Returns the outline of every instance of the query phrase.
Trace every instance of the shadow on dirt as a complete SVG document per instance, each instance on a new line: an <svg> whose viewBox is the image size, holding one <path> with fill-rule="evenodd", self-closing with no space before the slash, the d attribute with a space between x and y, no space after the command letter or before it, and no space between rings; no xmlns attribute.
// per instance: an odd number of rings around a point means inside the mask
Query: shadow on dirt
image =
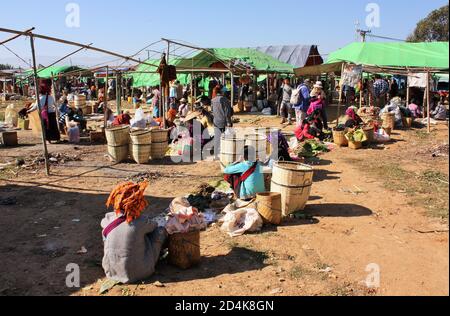
<svg viewBox="0 0 450 316"><path fill-rule="evenodd" d="M307 215L315 217L355 217L370 216L374 213L369 209L360 205L350 204L308 204L304 213Z"/></svg>

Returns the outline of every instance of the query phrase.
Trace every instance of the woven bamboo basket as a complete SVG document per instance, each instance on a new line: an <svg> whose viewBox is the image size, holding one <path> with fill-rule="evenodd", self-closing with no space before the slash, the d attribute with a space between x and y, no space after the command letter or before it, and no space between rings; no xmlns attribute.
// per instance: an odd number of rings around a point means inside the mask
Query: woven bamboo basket
<svg viewBox="0 0 450 316"><path fill-rule="evenodd" d="M151 132L151 142L158 143L168 142L169 135L169 131L165 129L152 129Z"/></svg>
<svg viewBox="0 0 450 316"><path fill-rule="evenodd" d="M129 126L123 126L119 127L109 128L105 130L106 137L108 145L113 146L121 146L128 145L130 142L130 138L129 134L130 128Z"/></svg>
<svg viewBox="0 0 450 316"><path fill-rule="evenodd" d="M131 155L134 161L139 164L145 164L149 162L152 149L152 145L150 144L146 145L134 144L132 146Z"/></svg>
<svg viewBox="0 0 450 316"><path fill-rule="evenodd" d="M347 131L337 131L333 130L333 137L334 143L340 147L343 147L348 146L348 141L346 137L345 136Z"/></svg>
<svg viewBox="0 0 450 316"><path fill-rule="evenodd" d="M126 145L116 146L114 146L108 145L108 154L110 158L114 161L119 163L124 161L128 159L129 153L129 146L127 143Z"/></svg>
<svg viewBox="0 0 450 316"><path fill-rule="evenodd" d="M395 128L395 114L393 113L386 113L382 115L383 125L383 127L391 128L391 130L394 130Z"/></svg>
<svg viewBox="0 0 450 316"><path fill-rule="evenodd" d="M364 129L363 127L363 132L364 132L367 138L366 144L372 144L375 140L375 133L373 128L371 127L365 127Z"/></svg>
<svg viewBox="0 0 450 316"><path fill-rule="evenodd" d="M303 211L309 199L313 181L313 176L314 172L311 166L293 162L278 162L274 164L271 186L271 192L276 193L280 193L282 197L282 213L284 217L298 211Z"/></svg>
<svg viewBox="0 0 450 316"><path fill-rule="evenodd" d="M144 130L145 131L139 131L131 132L130 136L131 138L131 143L134 145L150 145L152 141L152 133L153 132Z"/></svg>
<svg viewBox="0 0 450 316"><path fill-rule="evenodd" d="M222 164L226 166L238 161L244 152L245 143L245 139L242 138L228 137L223 136L221 139L221 153L220 155Z"/></svg>
<svg viewBox="0 0 450 316"><path fill-rule="evenodd" d="M199 264L201 260L200 241L200 231L195 231L188 233L180 234L176 234L169 236L169 255L168 259L169 263L179 268L184 269L188 269L194 266Z"/></svg>
<svg viewBox="0 0 450 316"><path fill-rule="evenodd" d="M403 117L403 124L405 128L411 128L413 124L414 119L410 117Z"/></svg>
<svg viewBox="0 0 450 316"><path fill-rule="evenodd" d="M249 155L252 160L256 160L265 161L267 157L267 144L268 144L266 136L261 134L254 134L252 135L248 135L245 142L245 145L254 148L255 152L254 153L250 152ZM251 156L254 155L254 157Z"/></svg>
<svg viewBox="0 0 450 316"><path fill-rule="evenodd" d="M156 143L154 141L151 145L151 159L163 159L166 155L168 147L168 142L167 141L165 142Z"/></svg>
<svg viewBox="0 0 450 316"><path fill-rule="evenodd" d="M362 142L360 142L348 141L348 146L350 149L357 150L362 148L363 147Z"/></svg>
<svg viewBox="0 0 450 316"><path fill-rule="evenodd" d="M257 210L263 219L265 223L268 223L276 225L280 225L282 220L282 216L281 203L282 198L280 193L274 193L268 192L270 193L259 193L256 198Z"/></svg>

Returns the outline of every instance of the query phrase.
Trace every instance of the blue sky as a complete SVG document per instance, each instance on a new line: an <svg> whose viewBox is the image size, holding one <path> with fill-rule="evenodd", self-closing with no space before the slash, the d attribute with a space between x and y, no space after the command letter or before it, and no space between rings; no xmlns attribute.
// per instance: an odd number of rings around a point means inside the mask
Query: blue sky
<svg viewBox="0 0 450 316"><path fill-rule="evenodd" d="M355 25L358 20L363 28L367 14L365 10L367 4L371 2L377 3L380 8L380 28L372 28L374 34L398 38L406 38L413 30L417 22L433 10L449 3L443 0L352 0L340 1L324 0L320 1L288 0L228 0L224 1L186 0L155 1L129 0L125 1L85 0L64 1L58 0L34 1L18 0L14 1L2 1L0 27L23 30L34 26L39 33L86 43L94 43L95 46L131 55L148 44L163 37L184 40L203 47L242 47L287 44L317 44L321 53L329 53L355 40ZM37 41L38 62L44 63L48 60L71 52L75 48L41 41ZM72 2L79 4L80 10L80 28L67 28L65 22L67 14L65 10L66 4ZM30 59L29 42L23 38L7 45L25 59ZM100 60L110 60L110 57L87 53L83 53L72 59L87 63ZM21 63L10 53L0 46L0 62L7 62ZM10 35L0 32L0 41Z"/></svg>

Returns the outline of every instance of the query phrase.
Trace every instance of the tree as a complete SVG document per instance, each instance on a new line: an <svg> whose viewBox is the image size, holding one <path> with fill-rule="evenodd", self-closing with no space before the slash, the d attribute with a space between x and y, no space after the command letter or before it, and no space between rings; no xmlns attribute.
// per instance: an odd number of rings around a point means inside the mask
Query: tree
<svg viewBox="0 0 450 316"><path fill-rule="evenodd" d="M12 69L14 68L10 65L8 64L0 64L0 70L5 70Z"/></svg>
<svg viewBox="0 0 450 316"><path fill-rule="evenodd" d="M417 24L416 28L412 34L408 37L407 42L421 42L444 41L449 41L449 4L431 12L426 18L422 20Z"/></svg>

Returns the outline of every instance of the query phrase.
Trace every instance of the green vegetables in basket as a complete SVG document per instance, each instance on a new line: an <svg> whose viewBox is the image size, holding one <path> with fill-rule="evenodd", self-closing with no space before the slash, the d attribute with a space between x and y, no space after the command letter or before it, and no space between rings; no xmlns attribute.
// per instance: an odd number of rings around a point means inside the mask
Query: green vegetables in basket
<svg viewBox="0 0 450 316"><path fill-rule="evenodd" d="M355 142L364 142L368 140L366 135L363 130L359 129L350 132L345 135L345 136L348 141Z"/></svg>

